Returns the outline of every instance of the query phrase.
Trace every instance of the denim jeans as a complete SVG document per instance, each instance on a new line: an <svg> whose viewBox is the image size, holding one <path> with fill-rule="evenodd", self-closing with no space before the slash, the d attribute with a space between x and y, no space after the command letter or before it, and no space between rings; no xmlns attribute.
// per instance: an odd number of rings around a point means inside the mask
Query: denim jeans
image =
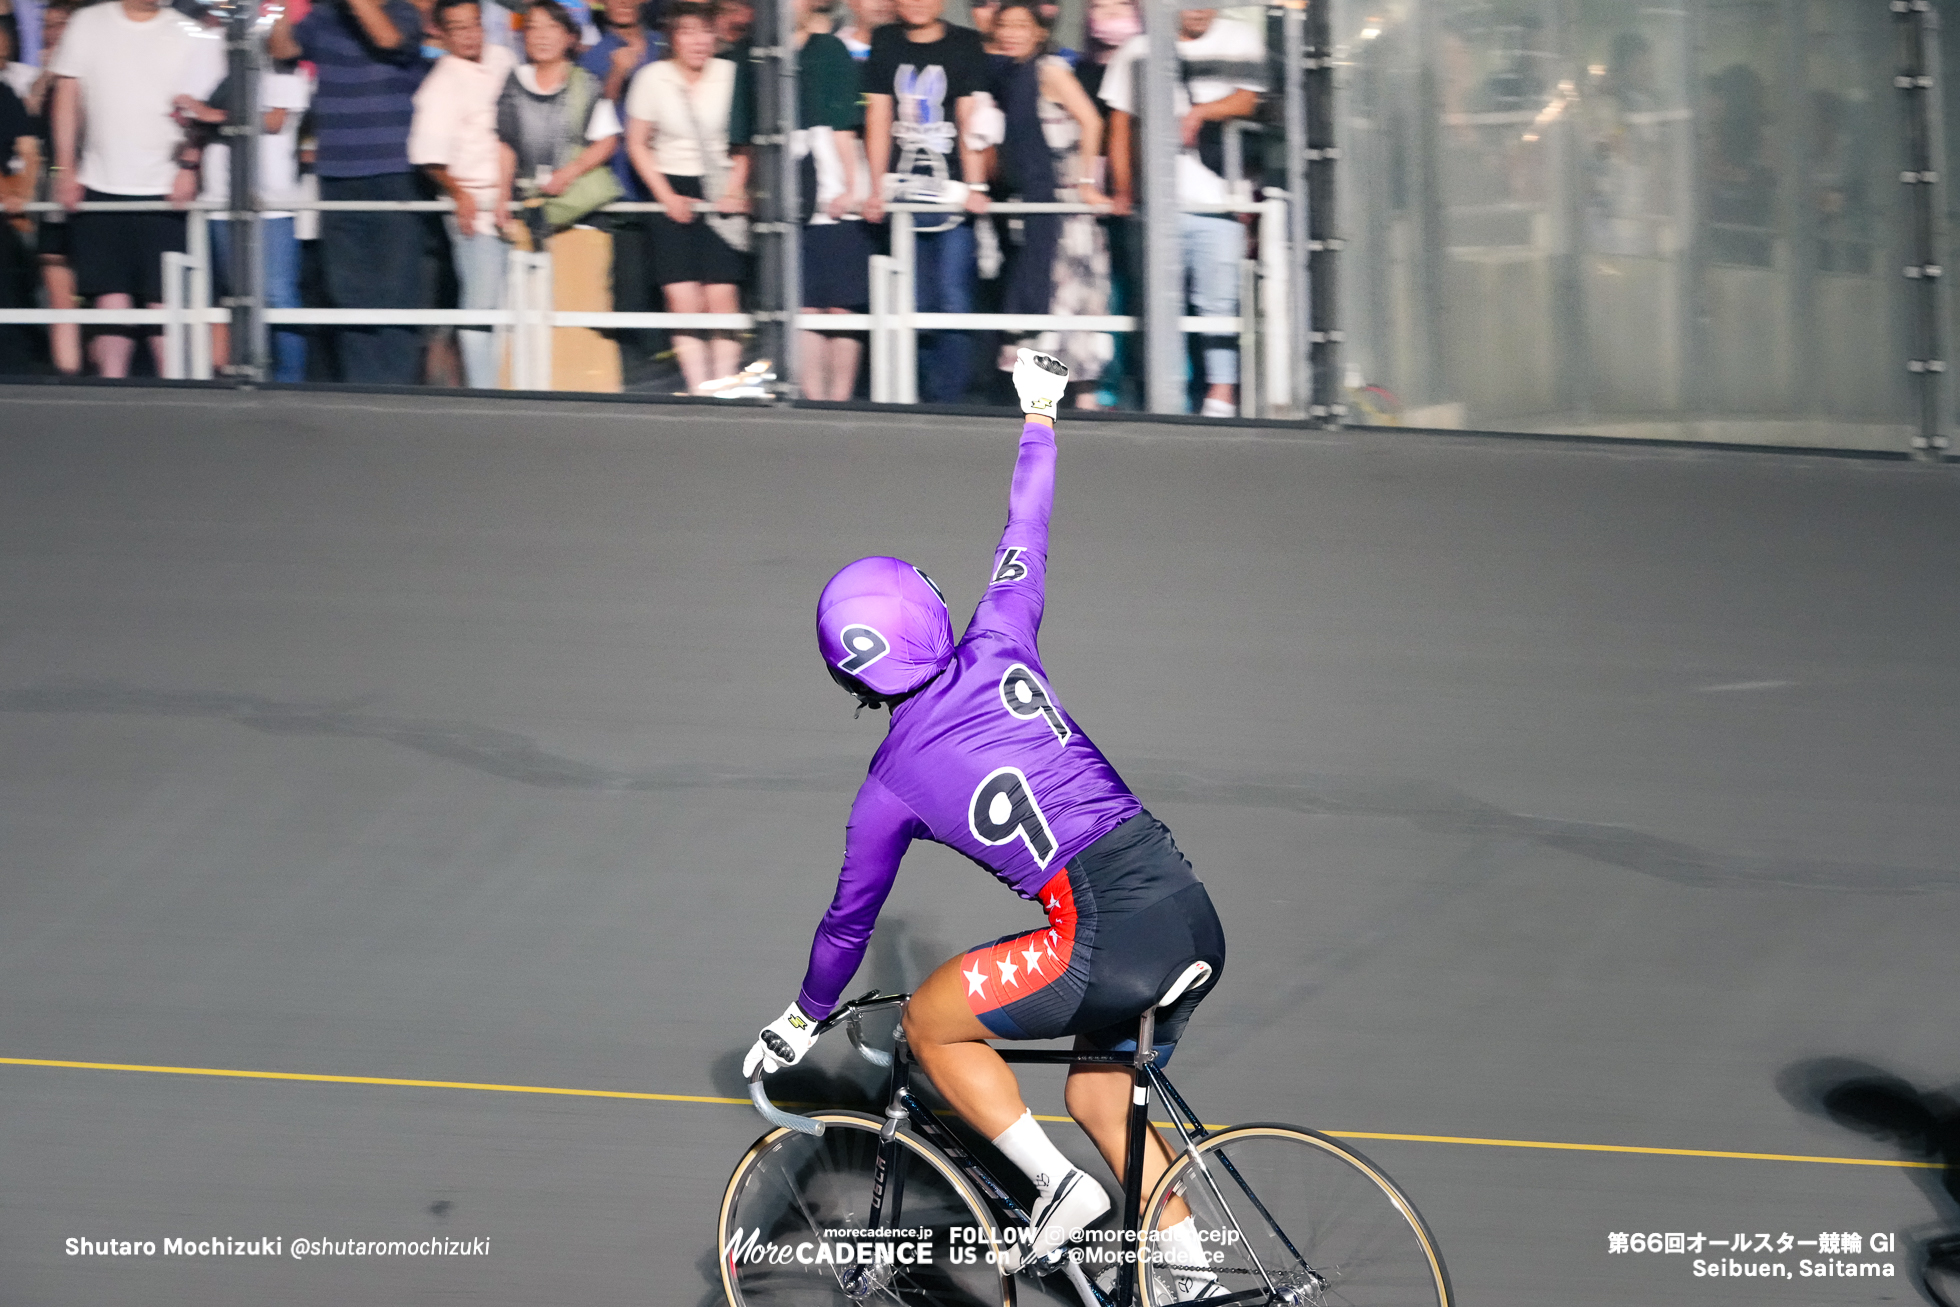
<svg viewBox="0 0 1960 1307"><path fill-rule="evenodd" d="M1240 263L1245 254L1245 230L1235 217L1188 213L1180 215L1180 237L1184 270L1193 317L1228 317L1238 315ZM1236 384L1239 379L1239 359L1234 337L1205 335L1203 339L1205 382L1209 384Z"/></svg>
<svg viewBox="0 0 1960 1307"><path fill-rule="evenodd" d="M296 308L301 306L299 287L299 247L293 217L261 218L265 304L269 308ZM274 381L283 382L303 382L306 376L307 338L301 331L283 327L270 333ZM213 218L208 227L214 274L213 285L228 295L231 246L229 220Z"/></svg>
<svg viewBox="0 0 1960 1307"><path fill-rule="evenodd" d="M421 309L423 232L420 215L412 212L328 211L321 214L320 246L327 292L335 308ZM415 326L360 326L339 328L337 338L343 380L356 383L410 385L421 379L422 329ZM414 201L421 198L412 172L354 178L320 178L322 200Z"/></svg>
<svg viewBox="0 0 1960 1307"><path fill-rule="evenodd" d="M973 311L977 274L974 228L970 218L942 232L918 234L915 238L915 292L917 312L968 313ZM921 334L918 367L921 398L926 402L957 403L964 398L971 372L972 341L967 331L942 330Z"/></svg>
<svg viewBox="0 0 1960 1307"><path fill-rule="evenodd" d="M460 234L452 214L443 219L449 235L453 261L459 287L459 308L469 310L492 310L502 307L508 247L498 235ZM458 327L458 339L467 387L492 390L499 385L499 363L493 331L489 328Z"/></svg>

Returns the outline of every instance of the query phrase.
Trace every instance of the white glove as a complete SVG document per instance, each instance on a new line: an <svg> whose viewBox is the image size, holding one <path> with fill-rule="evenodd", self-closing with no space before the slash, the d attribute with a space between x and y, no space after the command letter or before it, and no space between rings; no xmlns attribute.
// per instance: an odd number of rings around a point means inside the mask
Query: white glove
<svg viewBox="0 0 1960 1307"><path fill-rule="evenodd" d="M1066 365L1054 357L1025 348L1017 350L1017 360L1011 372L1024 414L1044 416L1053 419L1068 383L1069 371Z"/></svg>
<svg viewBox="0 0 1960 1307"><path fill-rule="evenodd" d="M779 1018L764 1028L745 1058L743 1065L743 1077L752 1080L759 1065L767 1075L783 1067L797 1064L817 1040L817 1022L805 1015L794 1001Z"/></svg>

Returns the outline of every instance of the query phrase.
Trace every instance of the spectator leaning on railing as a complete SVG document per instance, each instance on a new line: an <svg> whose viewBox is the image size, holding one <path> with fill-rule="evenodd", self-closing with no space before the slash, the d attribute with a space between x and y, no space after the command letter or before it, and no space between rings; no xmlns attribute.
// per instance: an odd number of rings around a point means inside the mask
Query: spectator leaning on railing
<svg viewBox="0 0 1960 1307"><path fill-rule="evenodd" d="M1256 111L1264 75L1264 46L1259 34L1241 23L1217 20L1214 9L1182 9L1176 51L1180 73L1172 107L1180 125L1182 147L1176 164L1177 201L1182 204L1217 204L1229 199L1219 154L1218 125L1230 119L1248 117ZM1198 316L1235 316L1238 312L1239 265L1245 250L1245 230L1235 215L1180 213L1179 224L1184 271L1190 286L1191 306ZM1134 201L1132 125L1140 99L1137 78L1149 35L1135 36L1110 60L1100 86L1101 99L1113 110L1110 128L1110 178L1117 206L1126 209ZM1229 336L1205 336L1203 347L1206 390L1202 415L1227 418L1237 414L1238 353Z"/></svg>
<svg viewBox="0 0 1960 1307"><path fill-rule="evenodd" d="M665 56L665 40L660 28L663 7L660 0L607 0L602 13L605 31L599 42L579 55L579 65L602 80L605 94L623 123L626 119L625 98L633 77L644 67ZM643 214L614 214L608 223L612 237L612 304L615 312L652 312L661 308ZM625 201L644 203L654 198L634 168L628 149L617 149L609 163ZM636 362L664 344L665 336L650 331L626 330L616 333L623 346L631 346Z"/></svg>
<svg viewBox="0 0 1960 1307"><path fill-rule="evenodd" d="M413 115L412 97L426 69L420 46L421 17L408 0L318 0L297 26L282 16L272 28L267 47L275 60L310 59L319 74L313 114L318 141L315 163L322 201L414 201L422 198L406 152ZM422 225L417 214L399 211L326 211L321 217L320 252L328 295L338 308L413 309L422 307ZM343 380L373 384L413 384L420 378L421 332L416 326L385 325L342 328L336 335Z"/></svg>
<svg viewBox="0 0 1960 1307"><path fill-rule="evenodd" d="M447 51L417 89L407 157L430 177L456 205L455 215L445 215L459 290L459 309L494 310L502 304L507 254L497 226L501 189L499 142L496 125L499 96L517 61L508 49L486 43L478 0L440 0L435 15L447 41ZM479 326L458 329L465 383L472 388L496 388L500 381L493 331Z"/></svg>
<svg viewBox="0 0 1960 1307"><path fill-rule="evenodd" d="M53 125L57 199L71 211L84 202L168 199L181 205L196 196L197 162L173 113L178 94L207 95L223 75L223 42L153 0L109 0L74 13L54 61ZM159 308L163 299L162 254L186 249L186 216L181 212L94 212L76 213L71 222L71 253L82 295L103 309L128 309L138 301ZM127 328L111 328L96 336L90 351L102 376L127 376L135 343ZM162 337L152 332L152 345L162 371Z"/></svg>
<svg viewBox="0 0 1960 1307"><path fill-rule="evenodd" d="M1002 194L1033 202L1073 201L1098 206L1109 203L1097 186L1102 118L1063 58L1047 53L1049 24L1032 0L1007 0L997 8L992 35L1001 57L995 61L994 94L1006 121L997 155ZM1109 257L1101 226L1093 214L1029 214L1023 218L1023 239L1007 265L1007 283L1001 311L1007 314L1100 316L1108 312ZM1059 357L1068 366L1078 408L1096 408L1096 385L1115 348L1108 332L1044 332L1001 345L1000 370L1013 371L1017 342Z"/></svg>
<svg viewBox="0 0 1960 1307"><path fill-rule="evenodd" d="M964 140L974 94L986 90L989 70L978 32L942 22L943 0L896 0L898 23L878 29L863 69L866 110L865 144L875 184L863 210L868 221L883 221L886 202L953 203L975 213L985 212L988 202L983 160ZM918 215L915 251L915 304L920 312L972 313L977 270L973 227L958 213ZM966 331L921 332L919 376L926 400L958 403L965 395L971 371L971 342Z"/></svg>
<svg viewBox="0 0 1960 1307"><path fill-rule="evenodd" d="M497 130L500 142L500 206L507 215L517 195L525 197L525 222L540 248L545 237L617 198L620 190L605 165L619 145L620 121L597 78L570 61L580 30L572 14L556 0L535 0L525 19L526 61L504 84L497 107ZM516 238L514 224L506 232Z"/></svg>
<svg viewBox="0 0 1960 1307"><path fill-rule="evenodd" d="M746 274L746 231L732 217L745 208L745 160L731 159L727 140L736 65L712 55L716 45L713 6L680 0L666 9L669 56L642 69L633 79L627 97L627 146L636 169L664 209L647 217L654 271L670 313L733 313L739 311L738 288ZM698 391L704 381L733 374L740 365L740 341L728 332L711 332L706 344L695 332L677 330L671 339L689 391ZM695 204L706 197L728 218L696 212Z"/></svg>

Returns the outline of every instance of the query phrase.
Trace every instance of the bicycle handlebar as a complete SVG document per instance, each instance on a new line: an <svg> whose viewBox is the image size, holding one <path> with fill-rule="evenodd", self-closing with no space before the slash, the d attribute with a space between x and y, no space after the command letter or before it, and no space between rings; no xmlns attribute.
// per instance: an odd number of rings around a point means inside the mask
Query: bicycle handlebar
<svg viewBox="0 0 1960 1307"><path fill-rule="evenodd" d="M841 1006L815 1028L819 1035L839 1024L845 1025L848 1038L854 1049L874 1066L889 1067L892 1062L892 1053L870 1047L863 1042L860 1018L867 1012L902 1004L909 995L882 994L874 990ZM757 1112L773 1126L820 1137L826 1129L823 1122L777 1108L769 1099L763 1085L763 1073L759 1068L749 1082L750 1098Z"/></svg>
<svg viewBox="0 0 1960 1307"><path fill-rule="evenodd" d="M826 1129L822 1122L777 1108L770 1101L763 1086L763 1074L759 1068L749 1083L751 1101L756 1109L771 1125L815 1136L821 1136Z"/></svg>

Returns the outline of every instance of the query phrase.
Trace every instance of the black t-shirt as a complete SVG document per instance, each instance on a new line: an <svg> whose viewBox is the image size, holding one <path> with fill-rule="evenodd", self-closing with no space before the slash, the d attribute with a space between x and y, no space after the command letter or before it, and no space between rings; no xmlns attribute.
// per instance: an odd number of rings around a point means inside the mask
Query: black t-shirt
<svg viewBox="0 0 1960 1307"><path fill-rule="evenodd" d="M979 32L947 24L940 40L923 44L907 40L903 26L893 23L875 30L864 69L865 94L893 97L892 153L885 170L958 181L956 101L988 87L988 65Z"/></svg>

